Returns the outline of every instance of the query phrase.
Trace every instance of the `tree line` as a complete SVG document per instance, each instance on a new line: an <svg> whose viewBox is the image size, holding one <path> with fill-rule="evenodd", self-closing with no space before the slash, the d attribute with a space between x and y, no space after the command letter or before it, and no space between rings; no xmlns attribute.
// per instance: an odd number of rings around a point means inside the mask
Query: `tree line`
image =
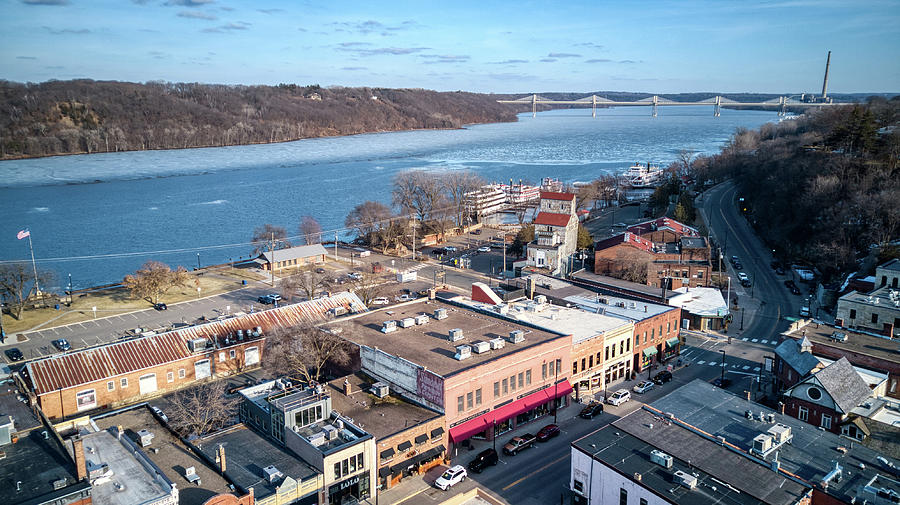
<svg viewBox="0 0 900 505"><path fill-rule="evenodd" d="M281 142L307 138L414 129L457 128L467 124L492 122L515 121L515 109L497 103L494 95L459 92L438 92L421 89L405 89L322 87L317 85L239 86L191 83L94 81L81 80L22 83L0 80L0 159L70 154L201 147Z"/></svg>

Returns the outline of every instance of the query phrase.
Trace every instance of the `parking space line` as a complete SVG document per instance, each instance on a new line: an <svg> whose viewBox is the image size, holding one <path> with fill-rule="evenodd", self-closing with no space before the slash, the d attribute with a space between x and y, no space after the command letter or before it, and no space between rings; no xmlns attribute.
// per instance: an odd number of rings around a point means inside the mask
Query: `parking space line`
<svg viewBox="0 0 900 505"><path fill-rule="evenodd" d="M709 362L708 365L713 366L718 366L721 364L719 363Z"/></svg>
<svg viewBox="0 0 900 505"><path fill-rule="evenodd" d="M770 342L767 340L761 340L760 343L764 344L768 344Z"/></svg>
<svg viewBox="0 0 900 505"><path fill-rule="evenodd" d="M741 369L746 370L750 369L750 366L748 365L746 365Z"/></svg>
<svg viewBox="0 0 900 505"><path fill-rule="evenodd" d="M751 342L756 343L758 342L758 339L752 339Z"/></svg>
<svg viewBox="0 0 900 505"><path fill-rule="evenodd" d="M753 371L759 372L757 371L760 371L760 367L755 367L754 366Z"/></svg>
<svg viewBox="0 0 900 505"><path fill-rule="evenodd" d="M702 365L706 363L706 361L705 360L701 360L697 362L698 365Z"/></svg>
<svg viewBox="0 0 900 505"><path fill-rule="evenodd" d="M746 341L750 340L746 337L743 337L741 340L746 342Z"/></svg>

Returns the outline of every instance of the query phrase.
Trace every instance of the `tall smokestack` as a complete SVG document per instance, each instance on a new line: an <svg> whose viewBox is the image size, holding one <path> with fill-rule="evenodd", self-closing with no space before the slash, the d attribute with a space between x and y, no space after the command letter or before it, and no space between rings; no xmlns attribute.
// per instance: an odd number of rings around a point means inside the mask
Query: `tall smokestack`
<svg viewBox="0 0 900 505"><path fill-rule="evenodd" d="M823 101L827 96L827 90L829 73L830 61L831 51L828 51L824 80L823 82L822 97Z"/></svg>

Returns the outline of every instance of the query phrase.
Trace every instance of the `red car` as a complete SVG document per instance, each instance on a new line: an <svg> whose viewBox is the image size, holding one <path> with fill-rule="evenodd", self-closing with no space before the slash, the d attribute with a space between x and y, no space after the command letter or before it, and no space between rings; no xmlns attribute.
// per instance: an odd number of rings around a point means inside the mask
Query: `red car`
<svg viewBox="0 0 900 505"><path fill-rule="evenodd" d="M548 440L559 435L560 433L560 428L555 424L550 424L545 426L538 431L536 435L536 440L543 442Z"/></svg>

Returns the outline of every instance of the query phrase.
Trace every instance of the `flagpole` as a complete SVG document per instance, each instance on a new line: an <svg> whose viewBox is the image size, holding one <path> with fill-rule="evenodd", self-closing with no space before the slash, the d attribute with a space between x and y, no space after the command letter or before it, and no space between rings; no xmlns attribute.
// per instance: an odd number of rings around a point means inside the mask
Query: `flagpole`
<svg viewBox="0 0 900 505"><path fill-rule="evenodd" d="M31 255L33 266L34 278L36 293L38 296L40 293L37 274L36 269L36 265L33 250L33 246L30 231L28 237Z"/></svg>

